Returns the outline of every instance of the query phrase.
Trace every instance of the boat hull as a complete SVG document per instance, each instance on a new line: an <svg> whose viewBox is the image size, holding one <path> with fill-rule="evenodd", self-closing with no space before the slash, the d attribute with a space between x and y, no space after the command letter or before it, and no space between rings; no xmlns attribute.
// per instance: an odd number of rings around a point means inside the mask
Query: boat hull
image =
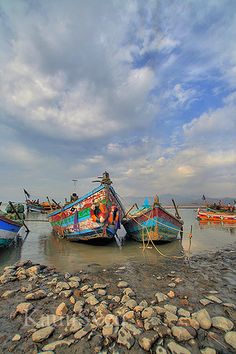
<svg viewBox="0 0 236 354"><path fill-rule="evenodd" d="M236 223L236 214L231 213L213 212L208 211L204 212L205 211L198 210L198 212L197 216L199 220L206 221L211 221L231 223Z"/></svg>
<svg viewBox="0 0 236 354"><path fill-rule="evenodd" d="M179 220L169 213L166 210L159 206L147 209L142 212L139 212L128 215L128 218L123 220L123 225L128 235L135 240L139 242L144 242L150 240L156 242L170 242L177 239L179 233L183 225L183 222Z"/></svg>
<svg viewBox="0 0 236 354"><path fill-rule="evenodd" d="M60 238L64 238L73 242L80 242L78 241L88 242L92 240L98 240L100 239L104 241L113 239L120 225L121 220L124 214L124 210L121 203L112 187L102 185L95 189L83 197L74 202L67 205L61 209L54 212L48 215L49 221L52 226L54 231Z"/></svg>
<svg viewBox="0 0 236 354"><path fill-rule="evenodd" d="M11 245L14 241L22 226L22 225L7 218L2 216L0 216L0 247L7 247Z"/></svg>

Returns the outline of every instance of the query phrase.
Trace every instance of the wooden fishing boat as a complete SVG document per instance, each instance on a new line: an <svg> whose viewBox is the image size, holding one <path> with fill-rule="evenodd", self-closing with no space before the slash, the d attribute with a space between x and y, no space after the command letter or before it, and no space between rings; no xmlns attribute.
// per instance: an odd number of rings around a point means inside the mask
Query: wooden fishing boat
<svg viewBox="0 0 236 354"><path fill-rule="evenodd" d="M84 196L56 211L49 214L48 217L53 229L57 235L70 241L88 241L97 239L102 240L108 240L114 238L120 225L121 220L124 215L124 210L121 202L111 184L112 183L107 172L105 172L99 181L93 181L96 182L100 182L100 186L90 192Z"/></svg>
<svg viewBox="0 0 236 354"><path fill-rule="evenodd" d="M11 245L14 241L20 230L23 224L19 221L12 220L3 215L0 215L0 247L7 247Z"/></svg>
<svg viewBox="0 0 236 354"><path fill-rule="evenodd" d="M159 202L158 197L156 197L152 206L146 203L139 209L136 204L137 209L132 211L133 207L127 212L125 218L121 221L128 235L138 242L142 242L150 240L156 242L169 242L175 240L178 236L183 227L183 222L177 212L177 216L174 216L162 207Z"/></svg>
<svg viewBox="0 0 236 354"><path fill-rule="evenodd" d="M199 208L197 212L197 217L199 220L216 221L231 223L236 223L236 214L234 213L227 212L209 211L201 211Z"/></svg>

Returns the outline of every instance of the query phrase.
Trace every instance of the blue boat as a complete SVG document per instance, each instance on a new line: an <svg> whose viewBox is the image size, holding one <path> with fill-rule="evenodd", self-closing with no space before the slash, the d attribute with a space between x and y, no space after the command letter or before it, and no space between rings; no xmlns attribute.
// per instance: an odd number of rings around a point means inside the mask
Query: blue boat
<svg viewBox="0 0 236 354"><path fill-rule="evenodd" d="M15 221L8 218L6 216L0 215L0 248L3 247L7 247L11 245L15 240L22 226L22 223L20 222Z"/></svg>

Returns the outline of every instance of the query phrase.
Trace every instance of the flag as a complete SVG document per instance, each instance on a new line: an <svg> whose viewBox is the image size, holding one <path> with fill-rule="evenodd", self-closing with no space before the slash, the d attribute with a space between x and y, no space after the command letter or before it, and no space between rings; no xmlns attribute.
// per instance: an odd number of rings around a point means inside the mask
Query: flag
<svg viewBox="0 0 236 354"><path fill-rule="evenodd" d="M24 189L24 192L27 198L30 198L30 194Z"/></svg>
<svg viewBox="0 0 236 354"><path fill-rule="evenodd" d="M149 208L150 206L149 202L148 197L146 197L143 203L143 207L145 208Z"/></svg>

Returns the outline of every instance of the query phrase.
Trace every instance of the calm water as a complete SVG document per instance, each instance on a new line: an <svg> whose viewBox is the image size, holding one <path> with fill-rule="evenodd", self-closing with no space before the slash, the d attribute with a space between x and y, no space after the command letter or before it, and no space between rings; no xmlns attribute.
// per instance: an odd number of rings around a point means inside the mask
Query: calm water
<svg viewBox="0 0 236 354"><path fill-rule="evenodd" d="M59 240L52 234L50 225L45 215L31 213L28 217L31 221L27 221L27 225L31 231L23 244L6 249L0 249L0 269L21 259L31 259L32 261L56 267L59 271L68 272L75 272L90 265L99 265L105 268L110 265L117 264L122 265L132 261L152 263L163 262L163 258L152 247L143 252L141 244L131 240L125 240L122 247L118 245L115 241L104 246L88 245L80 243L72 243L65 240ZM185 223L184 228L185 233L190 231L190 225L193 225L193 235L191 249L192 254L220 249L236 242L236 227L210 224L199 225L199 222L195 218L197 213L192 210L180 210L180 213ZM187 250L189 243L187 235L184 235L182 245L179 240L168 244L164 244L156 246L165 254L172 255L181 255L183 249ZM125 235L124 230L120 230L119 235L121 239Z"/></svg>

